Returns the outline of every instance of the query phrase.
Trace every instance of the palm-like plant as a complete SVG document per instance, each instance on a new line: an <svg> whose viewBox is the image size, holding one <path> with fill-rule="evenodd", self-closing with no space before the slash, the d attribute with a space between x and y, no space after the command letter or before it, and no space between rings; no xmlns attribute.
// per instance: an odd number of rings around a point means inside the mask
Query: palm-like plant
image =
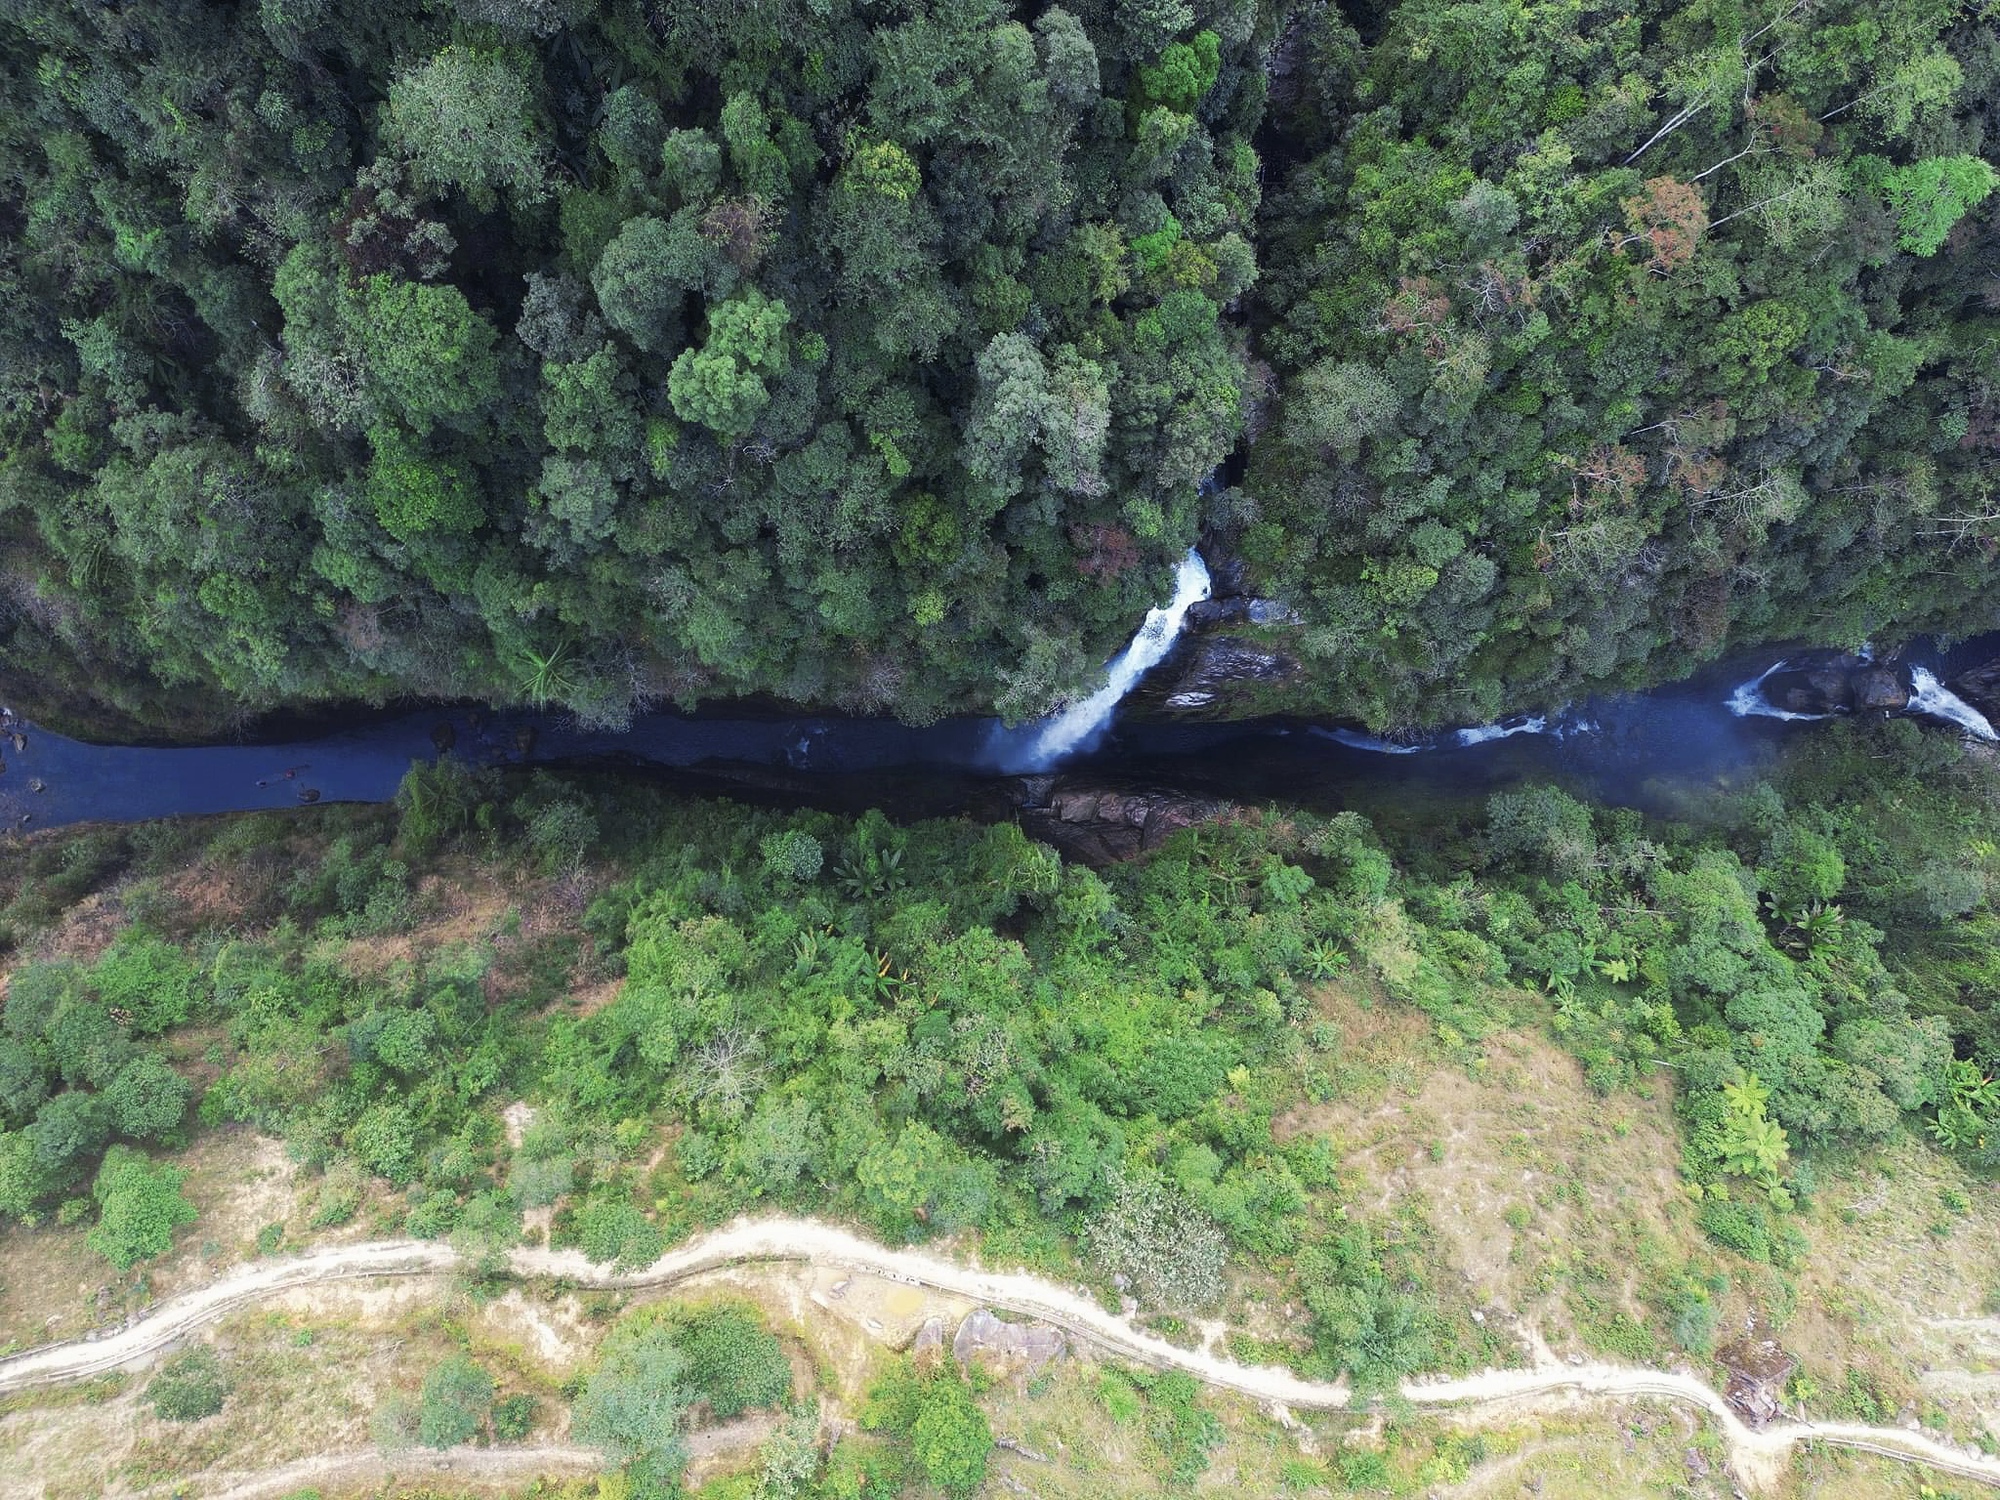
<svg viewBox="0 0 2000 1500"><path fill-rule="evenodd" d="M1722 1084L1722 1091L1732 1114L1746 1118L1762 1118L1770 1097L1770 1090L1755 1073L1745 1073L1736 1080Z"/></svg>
<svg viewBox="0 0 2000 1500"><path fill-rule="evenodd" d="M523 648L517 664L525 695L538 710L557 702L575 696L579 681L575 651L571 641L564 639L545 652L530 646Z"/></svg>
<svg viewBox="0 0 2000 1500"><path fill-rule="evenodd" d="M836 883L853 900L876 899L905 884L900 868L902 855L900 849L884 851L868 848L843 858L834 871Z"/></svg>
<svg viewBox="0 0 2000 1500"><path fill-rule="evenodd" d="M1308 969L1315 980L1328 980L1347 970L1350 961L1346 952L1336 943L1329 940L1321 940L1313 943L1307 948L1305 956Z"/></svg>
<svg viewBox="0 0 2000 1500"><path fill-rule="evenodd" d="M1759 1115L1755 1117L1732 1111L1721 1144L1722 1165L1726 1171L1767 1184L1777 1181L1788 1162L1789 1148L1785 1133L1780 1125Z"/></svg>

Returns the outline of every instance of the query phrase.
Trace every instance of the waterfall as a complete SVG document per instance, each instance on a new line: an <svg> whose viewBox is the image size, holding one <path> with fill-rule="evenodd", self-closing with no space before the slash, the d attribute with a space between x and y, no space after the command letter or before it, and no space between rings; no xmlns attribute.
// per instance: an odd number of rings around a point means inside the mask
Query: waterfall
<svg viewBox="0 0 2000 1500"><path fill-rule="evenodd" d="M1989 741L2000 740L2000 736L1986 717L1944 686L1930 670L1920 666L1912 670L1911 695L1907 708L1909 712L1920 713L1952 722L1978 738Z"/></svg>
<svg viewBox="0 0 2000 1500"><path fill-rule="evenodd" d="M1116 707L1148 671L1164 659L1181 630L1190 606L1210 596L1210 575L1198 551L1191 550L1178 566L1174 595L1168 604L1151 610L1126 650L1110 665L1105 683L1091 696L1041 724L1024 750L1004 757L1020 769L1045 770L1064 757L1086 746L1109 722Z"/></svg>
<svg viewBox="0 0 2000 1500"><path fill-rule="evenodd" d="M1768 717L1786 721L1814 721L1830 717L1824 714L1810 714L1784 710L1769 702L1762 692L1762 685L1769 677L1785 668L1788 663L1781 659L1754 679L1739 685L1726 701L1729 712L1737 717Z"/></svg>

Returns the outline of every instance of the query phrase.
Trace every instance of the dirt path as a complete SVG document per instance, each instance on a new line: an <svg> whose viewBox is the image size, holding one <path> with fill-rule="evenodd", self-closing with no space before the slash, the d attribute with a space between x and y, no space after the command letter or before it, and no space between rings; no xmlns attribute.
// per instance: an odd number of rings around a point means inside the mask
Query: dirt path
<svg viewBox="0 0 2000 1500"><path fill-rule="evenodd" d="M1186 1371L1206 1383L1265 1402L1306 1409L1335 1409L1349 1404L1346 1384L1308 1381L1280 1368L1247 1365L1170 1344L1105 1311L1090 1295L1028 1274L983 1270L919 1251L882 1247L831 1224L803 1218L744 1219L690 1242L640 1270L620 1274L594 1265L575 1251L519 1250L511 1258L515 1274L601 1288L659 1286L734 1264L805 1261L823 1267L864 1273L966 1298L1056 1325L1077 1339L1120 1357ZM1710 1385L1690 1374L1596 1363L1481 1372L1471 1377L1406 1381L1401 1392L1412 1404L1427 1406L1513 1405L1532 1411L1587 1399L1662 1398L1700 1407L1717 1420L1742 1478L1759 1485L1777 1476L1795 1443L1814 1439L1933 1467L2000 1488L2000 1460L1903 1428L1787 1421L1752 1432ZM350 1245L236 1268L209 1285L168 1300L134 1323L100 1338L46 1347L0 1360L0 1393L76 1378L128 1365L237 1307L303 1285L338 1279L443 1274L459 1264L449 1247L435 1242L386 1241ZM245 1498L267 1492L257 1489L227 1492Z"/></svg>

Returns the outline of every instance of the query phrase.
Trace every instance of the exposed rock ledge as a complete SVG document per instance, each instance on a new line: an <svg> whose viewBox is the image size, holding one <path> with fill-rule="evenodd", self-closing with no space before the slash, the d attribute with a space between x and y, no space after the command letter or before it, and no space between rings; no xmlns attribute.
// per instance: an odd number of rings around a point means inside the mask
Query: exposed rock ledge
<svg viewBox="0 0 2000 1500"><path fill-rule="evenodd" d="M1226 815L1231 804L1159 786L1094 777L1034 776L1019 780L1019 821L1029 835L1055 846L1067 856L1094 865L1113 864L1154 848L1183 828Z"/></svg>

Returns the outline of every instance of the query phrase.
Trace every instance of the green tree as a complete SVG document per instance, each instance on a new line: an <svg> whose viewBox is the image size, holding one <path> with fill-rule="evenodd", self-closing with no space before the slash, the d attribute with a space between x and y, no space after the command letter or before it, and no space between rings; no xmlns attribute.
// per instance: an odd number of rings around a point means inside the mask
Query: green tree
<svg viewBox="0 0 2000 1500"><path fill-rule="evenodd" d="M418 1436L424 1446L441 1449L470 1442L483 1430L496 1391L492 1376L480 1364L463 1355L454 1355L432 1368L421 1387Z"/></svg>
<svg viewBox="0 0 2000 1500"><path fill-rule="evenodd" d="M910 1451L927 1480L950 1496L965 1497L972 1495L983 1484L994 1444L989 1422L962 1380L949 1373L925 1382L909 1437Z"/></svg>
<svg viewBox="0 0 2000 1500"><path fill-rule="evenodd" d="M1975 155L1928 158L1887 172L1884 182L1886 199L1897 220L1899 247L1921 257L1934 254L1957 223L2000 184L2000 175L1990 163Z"/></svg>
<svg viewBox="0 0 2000 1500"><path fill-rule="evenodd" d="M497 400L499 394L495 331L483 317L473 311L459 288L408 282L377 274L365 283L349 318L374 391L420 435L436 426L475 423Z"/></svg>
<svg viewBox="0 0 2000 1500"><path fill-rule="evenodd" d="M627 1467L646 1495L673 1495L688 1455L682 1428L688 1398L684 1390L688 1359L676 1345L672 1328L657 1320L643 1319L622 1324L606 1339L598 1365L585 1382L572 1411L572 1431L579 1442L600 1449L610 1461Z"/></svg>
<svg viewBox="0 0 2000 1500"><path fill-rule="evenodd" d="M684 208L665 220L644 214L626 221L600 255L590 277L606 320L644 351L670 347L682 338L682 305L691 292L714 297L726 296L735 286L736 273L714 243L701 233L697 211Z"/></svg>
<svg viewBox="0 0 2000 1500"><path fill-rule="evenodd" d="M1302 445L1347 451L1355 449L1363 439L1379 434L1395 421L1401 401L1393 386L1372 368L1362 363L1322 360L1303 373L1285 400L1285 435Z"/></svg>
<svg viewBox="0 0 2000 1500"><path fill-rule="evenodd" d="M122 1146L114 1146L108 1151L93 1183L93 1194L100 1208L100 1220L87 1236L90 1245L123 1272L141 1260L154 1258L171 1250L174 1230L196 1220L197 1212L180 1191L186 1174L179 1169L151 1163L141 1154Z"/></svg>
<svg viewBox="0 0 2000 1500"><path fill-rule="evenodd" d="M384 529L400 542L410 542L429 533L464 534L476 530L485 519L473 478L461 464L429 458L394 422L371 427L368 436L373 453L366 484L367 497Z"/></svg>
<svg viewBox="0 0 2000 1500"><path fill-rule="evenodd" d="M192 1085L157 1053L142 1053L122 1068L104 1092L114 1131L135 1140L161 1139L175 1133L185 1115L192 1090Z"/></svg>
<svg viewBox="0 0 2000 1500"><path fill-rule="evenodd" d="M492 206L497 189L507 189L518 203L530 204L548 195L549 162L535 123L533 94L520 58L454 44L423 63L403 70L391 82L384 112L384 139L409 156L418 183L434 188L460 188L479 206Z"/></svg>
<svg viewBox="0 0 2000 1500"><path fill-rule="evenodd" d="M726 437L747 434L770 399L766 378L781 375L789 364L785 336L791 313L782 301L771 300L752 288L712 310L708 337L702 348L682 351L669 374L668 390L675 412L685 420L706 425Z"/></svg>

